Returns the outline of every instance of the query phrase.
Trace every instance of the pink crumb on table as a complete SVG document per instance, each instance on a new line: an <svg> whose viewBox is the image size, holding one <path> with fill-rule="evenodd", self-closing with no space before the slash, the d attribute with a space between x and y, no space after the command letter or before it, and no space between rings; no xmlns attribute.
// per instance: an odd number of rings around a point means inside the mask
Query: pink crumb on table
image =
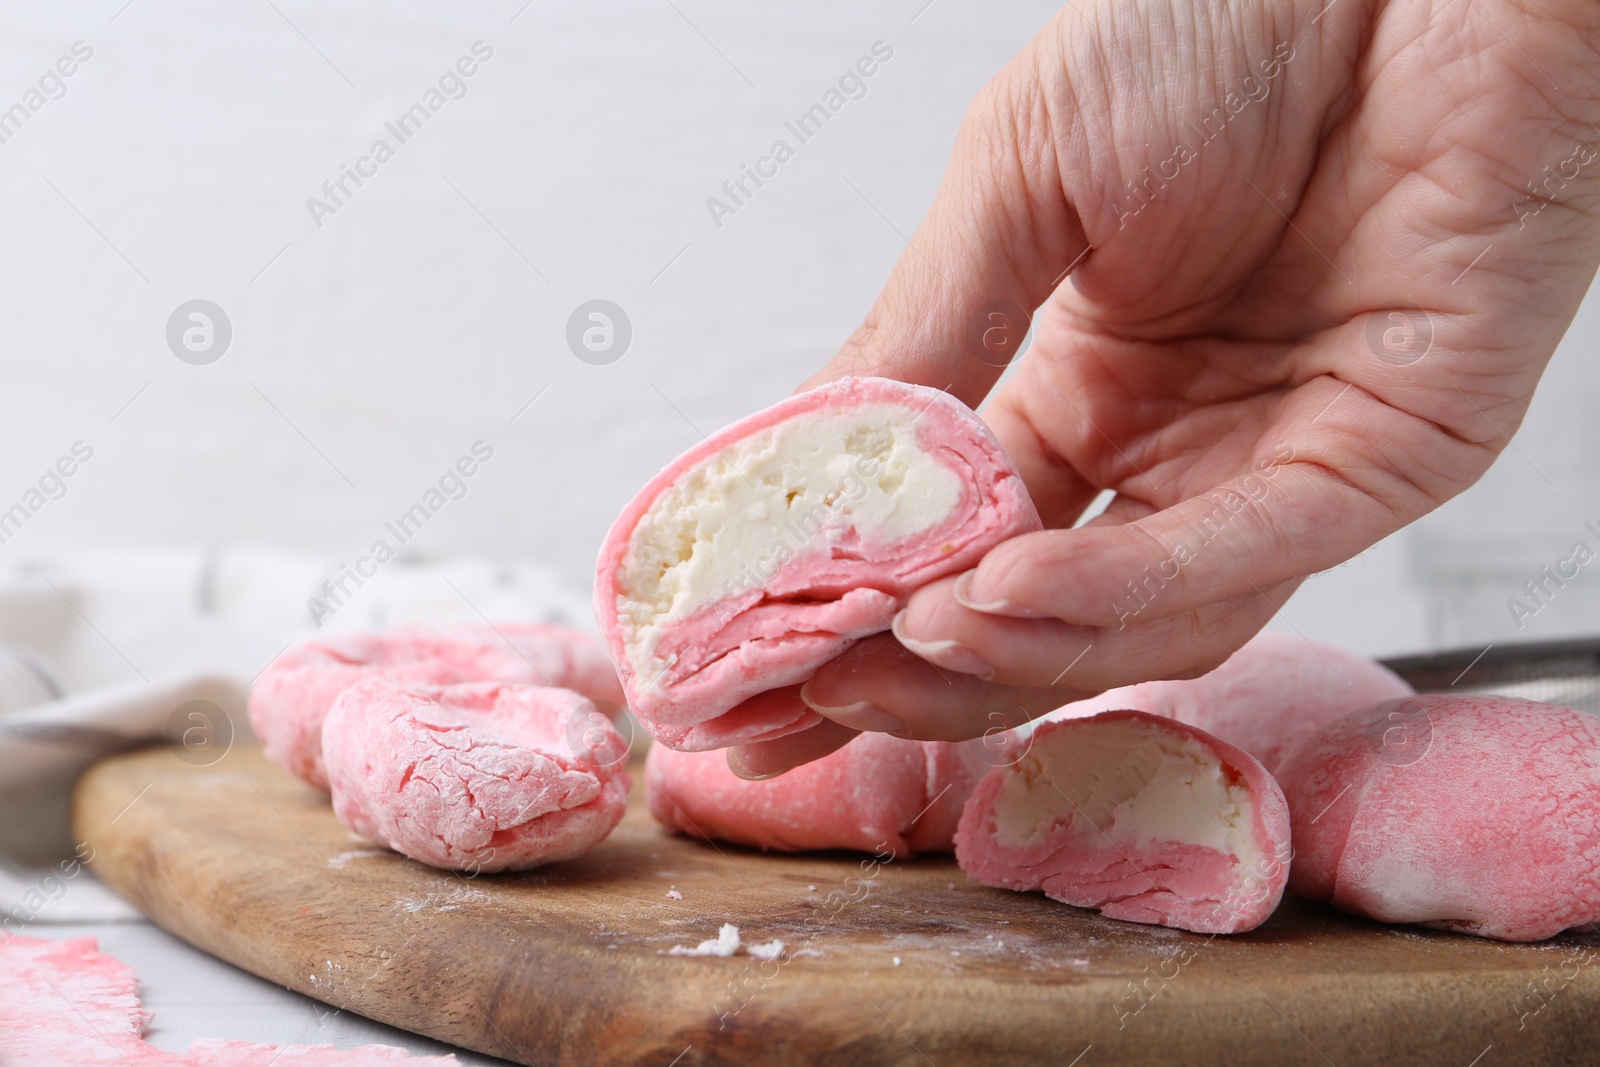
<svg viewBox="0 0 1600 1067"><path fill-rule="evenodd" d="M1291 810L1296 853L1289 887L1300 895L1384 922L1423 924L1506 941L1536 941L1600 920L1600 718L1568 708L1508 697L1433 694L1386 702L1345 716L1300 742L1278 770Z"/></svg>
<svg viewBox="0 0 1600 1067"><path fill-rule="evenodd" d="M690 835L780 851L848 849L905 857L918 852L949 852L953 846L953 835L965 801L980 778L1002 758L1004 749L978 741L954 743L907 740L880 733L864 733L837 751L766 781L748 781L729 771L724 752L678 752L659 745L651 747L645 767L646 797L651 814L665 827Z"/></svg>
<svg viewBox="0 0 1600 1067"><path fill-rule="evenodd" d="M147 1043L143 1036L152 1016L139 1004L137 976L131 967L98 951L94 937L60 942L12 935L0 941L0 974L4 979L4 995L0 997L0 1063L48 1067L358 1067L381 1064L450 1065L458 1062L454 1056L414 1057L399 1047L372 1044L344 1051L330 1046L276 1046L239 1041L203 1040L194 1042L187 1055L169 1052Z"/></svg>
<svg viewBox="0 0 1600 1067"><path fill-rule="evenodd" d="M676 459L646 485L616 520L601 548L594 590L596 618L635 715L657 740L677 750L700 751L779 737L812 727L821 721L798 697L799 686L858 639L886 630L911 593L931 581L970 568L996 543L1042 525L1017 472L981 418L958 400L938 390L877 378L848 378L796 395L722 430ZM862 452L784 452L779 440L803 440L808 429L858 417ZM914 513L926 520L890 534L888 524ZM701 589L694 576L737 571ZM684 582L669 593L661 583Z"/></svg>
<svg viewBox="0 0 1600 1067"><path fill-rule="evenodd" d="M558 688L481 682L452 686L409 686L383 679L368 679L342 692L325 719L323 743L335 814L354 832L383 842L413 859L443 868L476 871L520 870L581 855L609 835L624 815L631 779L626 767L627 743L581 693Z"/></svg>
<svg viewBox="0 0 1600 1067"><path fill-rule="evenodd" d="M283 652L261 674L251 688L247 713L268 758L321 790L329 788L321 754L321 725L336 696L355 683L370 678L439 685L479 681L501 681L575 689L598 703L609 714L620 708L624 697L614 669L599 643L586 634L553 625L530 623L473 623L435 626L404 626L376 632L360 631L334 634L305 641Z"/></svg>
<svg viewBox="0 0 1600 1067"><path fill-rule="evenodd" d="M1137 711L1110 711L1094 717L1045 723L1032 735L1030 748L1011 765L994 771L980 783L966 806L955 839L958 864L984 885L1021 891L1041 890L1054 900L1099 911L1108 917L1208 933L1237 933L1261 925L1277 907L1289 873L1289 812L1281 790L1267 770L1249 754L1192 726Z"/></svg>
<svg viewBox="0 0 1600 1067"><path fill-rule="evenodd" d="M1272 771L1296 742L1337 717L1379 701L1413 695L1413 688L1388 668L1360 654L1297 636L1263 631L1220 666L1199 678L1148 682L1112 690L1051 713L1051 719L1086 717L1110 710L1133 709L1185 722L1245 750Z"/></svg>

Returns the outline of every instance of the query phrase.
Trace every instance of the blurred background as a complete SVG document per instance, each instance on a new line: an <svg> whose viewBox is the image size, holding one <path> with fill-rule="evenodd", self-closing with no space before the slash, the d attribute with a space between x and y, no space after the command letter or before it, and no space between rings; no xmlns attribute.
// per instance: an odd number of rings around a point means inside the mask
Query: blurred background
<svg viewBox="0 0 1600 1067"><path fill-rule="evenodd" d="M74 686L116 681L163 667L181 633L184 659L212 657L248 676L313 619L306 601L361 556L477 442L493 455L407 539L398 559L340 601L324 625L364 625L418 615L534 612L583 624L592 557L613 516L650 474L704 433L781 398L826 359L861 317L931 201L966 102L1057 9L1054 0L985 6L952 0L726 6L697 1L305 4L299 0L108 2L7 9L0 17L0 109L1 185L10 220L0 251L7 343L0 401L0 511L21 501L74 445L93 454L0 535L0 638L47 648ZM1555 359L1524 430L1482 483L1454 503L1303 588L1274 625L1376 654L1554 637L1593 629L1595 584L1586 569L1532 616L1514 620L1506 601L1599 525L1597 307L1592 298ZM873 49L889 56L803 145L787 128ZM795 153L740 204L722 190L782 138ZM598 323L609 350L576 354L569 338ZM582 308L599 299L610 329Z"/></svg>

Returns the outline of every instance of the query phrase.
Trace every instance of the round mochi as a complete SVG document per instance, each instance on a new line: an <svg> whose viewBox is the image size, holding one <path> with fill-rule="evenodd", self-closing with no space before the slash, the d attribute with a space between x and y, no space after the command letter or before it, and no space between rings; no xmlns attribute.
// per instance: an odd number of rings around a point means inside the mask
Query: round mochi
<svg viewBox="0 0 1600 1067"><path fill-rule="evenodd" d="M977 414L942 391L878 378L841 379L783 401L716 434L681 456L654 478L623 511L602 545L595 583L596 616L635 715L656 739L677 750L698 751L781 737L814 726L821 720L799 700L798 689L817 669L863 637L886 630L911 593L931 581L970 568L996 543L1041 525L1015 467Z"/></svg>
<svg viewBox="0 0 1600 1067"><path fill-rule="evenodd" d="M1050 719L1089 717L1109 710L1134 709L1187 723L1246 751L1273 771L1297 742L1338 717L1380 701L1414 695L1414 689L1394 672L1366 656L1296 636L1262 631L1213 671L1195 679L1153 681L1115 689L1050 713Z"/></svg>
<svg viewBox="0 0 1600 1067"><path fill-rule="evenodd" d="M475 871L521 870L583 854L608 836L624 815L631 779L626 769L627 744L583 694L560 688L479 682L453 686L408 686L385 679L367 679L340 693L323 725L323 748L336 816L353 832L385 843L406 856L440 868Z"/></svg>
<svg viewBox="0 0 1600 1067"><path fill-rule="evenodd" d="M1600 920L1600 718L1559 706L1508 697L1427 695L1383 703L1342 718L1300 742L1278 770L1292 813L1296 852L1289 886L1300 895L1384 922L1417 923L1505 941L1535 941Z"/></svg>
<svg viewBox="0 0 1600 1067"><path fill-rule="evenodd" d="M319 789L329 789L321 751L322 723L335 699L348 687L369 678L388 678L400 682L441 685L478 681L512 682L571 688L600 703L609 715L624 700L615 671L601 646L588 635L553 625L528 623L398 627L377 632L355 631L311 639L286 650L263 671L251 688L247 714L268 758Z"/></svg>
<svg viewBox="0 0 1600 1067"><path fill-rule="evenodd" d="M652 816L667 829L702 838L779 851L847 849L905 857L920 852L950 852L962 808L977 782L1010 751L1009 745L989 738L960 743L913 741L878 733L863 733L835 752L769 780L749 782L730 772L723 752L679 752L657 744L650 749L645 766L646 798Z"/></svg>
<svg viewBox="0 0 1600 1067"><path fill-rule="evenodd" d="M982 779L963 813L955 839L958 864L984 885L1021 891L1041 890L1053 899L1115 918L1214 934L1242 932L1262 924L1276 908L1288 878L1291 821L1282 791L1264 767L1247 753L1196 728L1138 711L1111 711L1094 717L1045 723L1033 735L1025 755Z"/></svg>

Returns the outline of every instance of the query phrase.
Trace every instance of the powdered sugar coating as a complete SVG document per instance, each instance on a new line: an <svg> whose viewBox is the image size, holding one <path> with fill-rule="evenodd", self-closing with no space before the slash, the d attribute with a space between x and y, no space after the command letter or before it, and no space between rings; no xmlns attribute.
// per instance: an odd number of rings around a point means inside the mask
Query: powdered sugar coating
<svg viewBox="0 0 1600 1067"><path fill-rule="evenodd" d="M484 682L452 686L408 686L385 679L367 679L341 693L324 723L323 742L335 813L353 832L382 841L408 857L442 868L476 871L519 870L580 855L602 841L622 819L631 779L626 769L627 744L582 694L558 688Z"/></svg>
<svg viewBox="0 0 1600 1067"><path fill-rule="evenodd" d="M595 614L635 715L658 741L680 750L703 750L784 736L816 725L821 719L797 699L798 686L860 638L886 630L910 593L933 580L969 568L1000 540L1041 527L1019 476L992 434L973 411L942 391L876 378L843 379L788 399L719 432L681 456L648 483L615 522L601 549L595 581ZM662 538L658 502L754 441L855 411L869 412L887 426L898 450L912 449L955 487L954 505L905 536L888 537L843 505L822 515L816 531L778 553L769 573L696 602L662 605L658 624L639 605L649 597L634 586L693 558L694 546L717 532L688 528L675 534L681 555L658 561L659 545L644 553L641 537ZM927 488L875 484L873 501L928 502ZM770 516L772 535L781 535L781 516ZM728 521L764 523L741 513Z"/></svg>
<svg viewBox="0 0 1600 1067"><path fill-rule="evenodd" d="M1339 719L1298 744L1278 770L1292 811L1296 856L1289 884L1295 893L1382 921L1426 924L1500 940L1533 942L1600 919L1600 718L1563 707L1507 697L1433 695L1386 702Z"/></svg>
<svg viewBox="0 0 1600 1067"><path fill-rule="evenodd" d="M949 852L953 847L953 833L966 799L1003 750L980 741L954 743L907 740L880 733L864 733L837 751L766 781L747 781L730 772L723 752L681 752L653 745L646 762L646 797L652 815L665 827L690 835L779 851L800 851L842 848L905 857L918 852Z"/></svg>
<svg viewBox="0 0 1600 1067"><path fill-rule="evenodd" d="M338 694L367 678L388 678L401 682L442 685L479 681L500 681L573 688L610 709L621 708L623 697L616 673L602 648L589 635L557 626L532 623L484 624L397 627L377 632L355 631L310 639L287 650L262 672L251 689L248 710L252 726L268 758L319 789L329 789L321 752L322 722Z"/></svg>

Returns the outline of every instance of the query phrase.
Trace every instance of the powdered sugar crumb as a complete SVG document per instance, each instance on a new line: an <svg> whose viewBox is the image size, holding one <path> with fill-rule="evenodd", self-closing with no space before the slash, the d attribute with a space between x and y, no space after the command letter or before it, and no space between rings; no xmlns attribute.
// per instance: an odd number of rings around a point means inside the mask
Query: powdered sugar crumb
<svg viewBox="0 0 1600 1067"><path fill-rule="evenodd" d="M775 939L769 942L749 945L746 950L750 956L766 961L774 960L780 957L784 948L784 941Z"/></svg>
<svg viewBox="0 0 1600 1067"><path fill-rule="evenodd" d="M714 957L729 958L739 950L741 944L739 927L730 923L725 923L720 927L719 936L715 939L703 941L695 948L688 948L677 944L668 951L668 955L677 956Z"/></svg>

